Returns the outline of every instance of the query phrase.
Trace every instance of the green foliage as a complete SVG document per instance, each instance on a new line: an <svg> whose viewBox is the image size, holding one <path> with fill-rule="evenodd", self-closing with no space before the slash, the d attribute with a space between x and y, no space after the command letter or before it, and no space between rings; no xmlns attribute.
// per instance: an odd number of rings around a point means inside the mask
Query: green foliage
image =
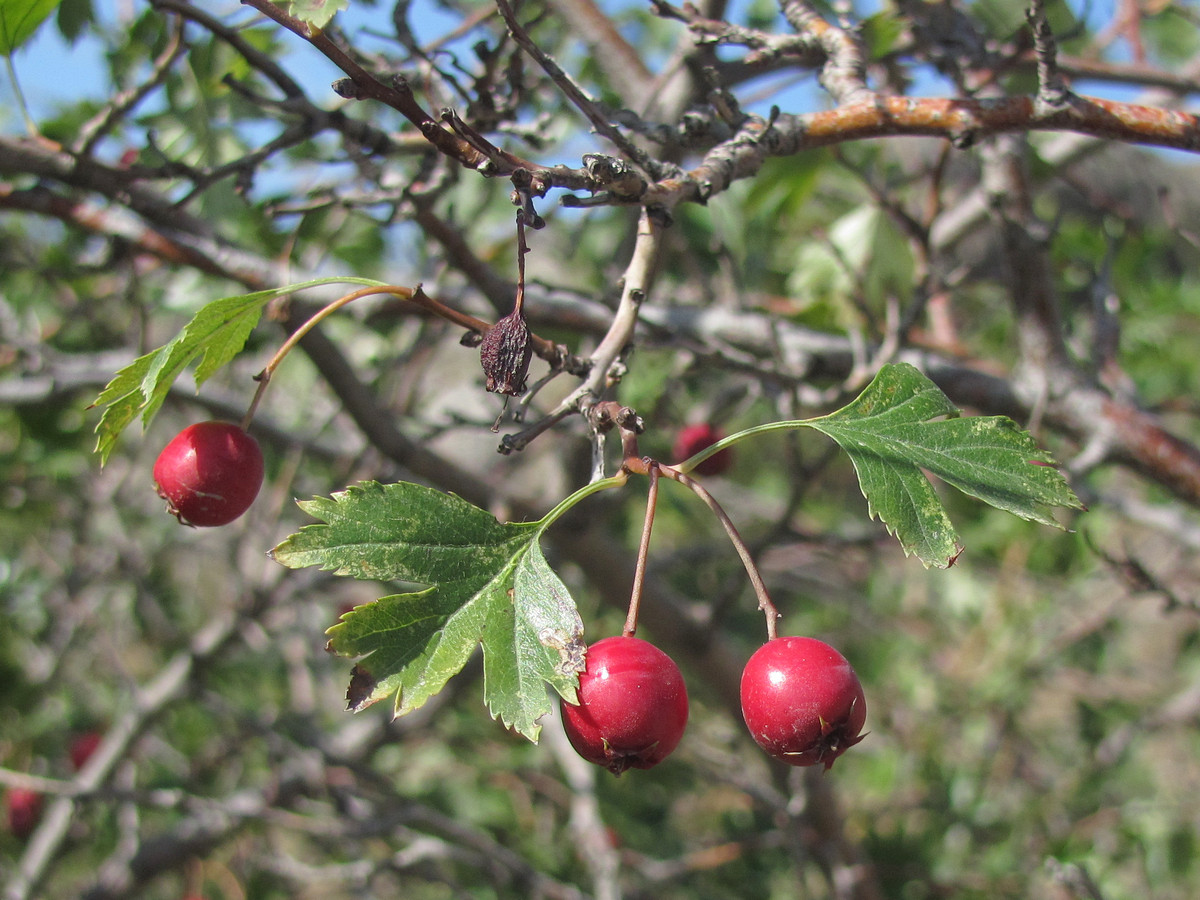
<svg viewBox="0 0 1200 900"><path fill-rule="evenodd" d="M871 515L879 518L897 536L907 554L915 554L926 565L944 567L952 564L962 550L959 538L923 469L968 495L1027 520L1062 528L1050 514L1052 507L1083 508L1050 456L1007 417L960 417L959 411L938 387L913 366L903 363L883 366L860 396L841 410L819 418L759 426L728 437L687 461L681 468L686 471L719 450L755 434L779 429L811 427L834 439L852 459Z"/></svg>
<svg viewBox="0 0 1200 900"><path fill-rule="evenodd" d="M0 55L8 57L31 37L46 18L58 7L62 0L5 0L0 6Z"/></svg>
<svg viewBox="0 0 1200 900"><path fill-rule="evenodd" d="M961 551L957 536L922 468L966 494L1027 520L1062 528L1049 512L1054 507L1082 509L1080 502L1056 468L1053 459L1007 417L960 417L959 411L929 379L909 364L884 367L859 398L840 411L807 423L837 441L852 458L872 516L878 516L898 537L907 553L914 553L927 565L949 565Z"/></svg>
<svg viewBox="0 0 1200 900"><path fill-rule="evenodd" d="M372 580L403 581L429 586L424 590L386 597L347 613L330 631L330 649L341 655L364 658L356 665L348 696L350 709L359 710L394 693L396 716L418 709L464 666L476 646L484 644L485 699L494 717L535 741L541 728L537 720L551 710L543 685L547 684L572 701L583 663L582 625L570 594L548 566L537 543L545 526L539 523L505 524L457 497L404 482L391 485L361 484L335 496L301 503L302 508L325 524L307 526L274 549L273 558L290 567L319 566L339 574Z"/></svg>
<svg viewBox="0 0 1200 900"><path fill-rule="evenodd" d="M425 589L385 597L347 612L330 631L329 649L340 655L358 658L347 695L350 709L357 711L394 694L397 717L420 708L461 670L478 644L484 648L485 700L494 717L535 741L541 717L550 712L544 684L549 683L561 696L572 700L584 662L583 628L573 597L544 559L538 543L549 524L598 490L624 483L624 477L594 483L570 496L538 523L503 523L460 498L406 482L387 485L364 483L327 498L301 502L302 509L325 524L307 526L272 550L274 559L292 568L312 566L363 580L419 584ZM970 495L1026 519L1057 526L1048 509L1081 505L1047 455L1007 418L962 418L938 388L910 364L886 365L857 399L838 412L816 419L762 426L732 435L679 465L685 473L716 451L756 434L784 428L813 427L839 442L854 462L869 509L899 537L906 553L914 553L927 565L949 566L962 550L956 533L921 467Z"/></svg>
<svg viewBox="0 0 1200 900"><path fill-rule="evenodd" d="M349 0L285 0L284 4L290 13L315 28L324 29L338 12L349 7Z"/></svg>
<svg viewBox="0 0 1200 900"><path fill-rule="evenodd" d="M164 516L148 476L158 441L118 437L135 420L173 431L211 408L245 410L271 299L149 251L154 240L201 220L206 240L310 276L342 271L408 285L422 279L455 307L490 317L515 273L510 186L430 154L394 109L332 97L324 63L307 43L238 5L192 4L205 15L181 23L173 5L62 1L56 21L75 52L100 56L73 97L30 64L36 29L10 47L46 142L33 143L11 115L4 159L57 160L99 124L93 166L6 171L0 269L0 768L53 779L75 806L37 896L105 895L96 873L145 899L251 897L652 896L661 900L829 896L846 876L889 899L1059 896L1076 865L1106 896L1189 900L1200 877L1193 802L1199 789L1195 509L1120 459L1070 469L1092 512L1061 519L1085 535L1034 526L1078 505L1050 460L1075 461L1084 437L1056 420L1054 391L1023 426L954 407L908 371L886 367L859 399L825 417L882 337L991 378L1023 379L1001 231L993 218L959 219L980 196L982 153L926 139L862 141L770 160L706 206L677 206L617 396L646 419L640 451L665 460L679 423L713 419L732 437L734 469L704 482L743 531L782 614L781 632L822 636L852 659L868 691L870 736L828 776L773 769L755 750L726 693L763 630L741 566L707 507L664 478L650 554L642 631L679 661L694 701L686 740L654 774L586 772L563 747L552 709L574 682L559 670L579 606L590 638L620 630L643 515L644 479L584 489L535 522L504 523L512 509L547 509L589 474L586 424L569 415L519 454L495 454L497 410L456 330L386 302L320 326L352 369L332 379L315 357L282 366L257 414L270 474L258 504L226 530L183 529ZM1100 376L1116 401L1134 397L1178 435L1196 441L1200 319L1194 161L1120 147L1062 160L1058 135L1032 135L1028 185L1071 356L1090 378L1100 299L1109 296L1120 347ZM478 3L406 3L415 48L394 40L393 3L353 2L353 15L328 18L338 4L294 4L384 78L402 71L433 115L449 103L488 139L548 166L611 149ZM679 96L702 118L711 87L727 89L748 109L802 113L828 105L796 58L712 43L634 0L603 9L659 78L641 97L620 97L601 53L545 4L520 7L531 33L593 96L673 128L665 103ZM951 39L970 32L1012 49L1029 35L1021 3L916 4L866 15L823 0L812 5L833 24L846 14L867 46L872 84L901 93L954 93L954 82L1033 91L1037 75L1029 59L983 74ZM586 353L601 337L631 250L636 208L559 209L555 191L535 202L548 227L529 235L530 309L538 333ZM1106 5L1081 13L1048 3L1061 54L1124 73L1135 31L1111 29ZM1195 17L1181 4L1142 6L1146 69L1174 79L1196 47ZM135 737L103 784L81 792L62 750L74 729L132 725ZM737 24L794 36L773 0L736 5ZM0 870L15 875L45 848L0 831ZM569 391L562 374L521 408L530 425ZM352 656L362 703L392 698L350 717L343 708ZM313 133L260 159L248 156L299 125ZM185 52L164 70L153 65L182 26ZM262 555L271 545L305 547L285 569ZM665 147L686 171L706 146ZM499 720L541 742L516 739L477 708L480 694ZM935 242L896 224L896 211L939 236ZM363 137L359 124L388 134L394 153ZM28 212L20 202L46 200L65 218ZM300 97L282 94L274 66L301 85ZM6 0L0 15L39 6ZM238 44L206 27L216 16Z"/></svg>
<svg viewBox="0 0 1200 900"><path fill-rule="evenodd" d="M379 282L352 278L323 278L273 289L223 298L205 305L174 339L156 350L139 357L116 374L92 404L104 410L97 427L97 451L103 463L108 459L121 432L139 415L145 427L158 411L175 381L192 362L200 357L193 376L197 387L237 356L261 318L265 306L275 298L325 284L346 283L374 286Z"/></svg>

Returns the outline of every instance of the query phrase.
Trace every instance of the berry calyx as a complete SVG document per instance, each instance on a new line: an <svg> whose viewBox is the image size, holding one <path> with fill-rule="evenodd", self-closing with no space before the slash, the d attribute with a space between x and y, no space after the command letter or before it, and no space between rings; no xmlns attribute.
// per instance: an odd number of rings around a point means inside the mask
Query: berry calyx
<svg viewBox="0 0 1200 900"><path fill-rule="evenodd" d="M254 501L263 481L264 471L263 457L257 441L237 425L229 422L207 421L188 426L167 444L156 460L153 475L159 495L168 502L168 511L182 523L195 526L219 526L229 523L244 513Z"/></svg>
<svg viewBox="0 0 1200 900"><path fill-rule="evenodd" d="M699 423L686 426L678 432L673 447L673 459L682 462L719 441L725 436L721 429L709 423ZM722 474L732 466L733 457L731 448L725 448L715 453L695 466L693 470L697 474L708 476Z"/></svg>
<svg viewBox="0 0 1200 900"><path fill-rule="evenodd" d="M42 794L30 788L13 787L6 793L6 811L8 828L16 837L22 840L27 839L35 829L40 821L44 799Z"/></svg>
<svg viewBox="0 0 1200 900"><path fill-rule="evenodd" d="M743 716L753 738L769 755L795 766L825 765L826 769L847 749L862 740L866 714L866 702L859 679L846 658L827 643L809 637L779 637L769 641L751 656L743 672L740 691Z"/></svg>
<svg viewBox="0 0 1200 900"><path fill-rule="evenodd" d="M577 705L562 702L562 714L565 731L574 749L585 759L618 774L629 768L649 769L665 759L677 746L683 734L688 716L688 697L683 677L673 660L664 652L649 642L628 635L602 639L587 649L585 672L580 677Z"/></svg>

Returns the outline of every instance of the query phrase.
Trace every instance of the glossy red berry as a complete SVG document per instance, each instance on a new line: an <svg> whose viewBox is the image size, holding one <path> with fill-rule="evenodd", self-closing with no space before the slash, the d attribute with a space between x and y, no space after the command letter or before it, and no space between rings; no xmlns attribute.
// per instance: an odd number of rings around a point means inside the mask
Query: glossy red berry
<svg viewBox="0 0 1200 900"><path fill-rule="evenodd" d="M688 697L683 677L673 660L663 651L646 641L634 637L618 636L603 639L590 646L586 656L586 669L580 678L578 705L562 703L562 714L566 733L573 747L585 759L618 774L628 768L650 769L667 757L680 742L688 717Z"/></svg>
<svg viewBox="0 0 1200 900"><path fill-rule="evenodd" d="M673 448L673 458L678 462L684 461L722 439L724 435L720 428L708 423L699 423L684 427L677 435ZM698 464L693 471L701 475L718 475L724 473L731 467L733 460L731 448L725 448L715 453Z"/></svg>
<svg viewBox="0 0 1200 900"><path fill-rule="evenodd" d="M77 771L84 766L102 740L103 736L99 731L87 731L76 735L71 741L68 752L73 768Z"/></svg>
<svg viewBox="0 0 1200 900"><path fill-rule="evenodd" d="M159 495L167 501L168 511L183 523L196 526L217 526L229 523L244 513L255 499L263 481L264 469L263 457L257 441L234 423L209 421L190 425L171 440L157 458L153 473Z"/></svg>
<svg viewBox="0 0 1200 900"><path fill-rule="evenodd" d="M824 764L827 770L843 752L861 740L866 716L866 702L859 679L848 661L836 649L821 641L808 637L781 637L769 641L755 652L746 665L741 682L741 703L744 719L755 741L770 755L797 767Z"/></svg>
<svg viewBox="0 0 1200 900"><path fill-rule="evenodd" d="M29 788L14 787L9 789L6 795L6 811L8 828L17 837L23 840L30 836L40 821L44 799L42 794Z"/></svg>

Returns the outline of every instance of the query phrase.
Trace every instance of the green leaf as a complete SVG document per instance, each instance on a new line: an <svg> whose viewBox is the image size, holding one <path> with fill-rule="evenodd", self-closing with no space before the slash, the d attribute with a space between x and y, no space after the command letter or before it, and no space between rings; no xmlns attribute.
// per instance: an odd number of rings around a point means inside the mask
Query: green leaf
<svg viewBox="0 0 1200 900"><path fill-rule="evenodd" d="M105 463L122 430L140 413L144 425L148 424L163 402L175 380L196 357L202 357L195 373L197 387L238 353L261 317L263 307L280 292L269 290L214 301L202 308L174 339L159 349L138 358L119 371L95 400L93 406L106 407L96 428L97 438L96 451Z"/></svg>
<svg viewBox="0 0 1200 900"><path fill-rule="evenodd" d="M892 52L898 45L906 33L905 22L901 16L889 10L885 10L863 18L861 25L862 39L872 59L878 59Z"/></svg>
<svg viewBox="0 0 1200 900"><path fill-rule="evenodd" d="M91 405L105 409L96 428L97 440L96 449L102 464L106 462L124 428L140 415L144 427L148 425L162 404L175 381L190 364L199 357L194 376L197 388L241 351L249 336L260 320L265 306L275 298L311 287L333 283L346 283L376 286L379 282L355 278L325 278L216 300L204 306L169 343L136 359L117 373Z"/></svg>
<svg viewBox="0 0 1200 900"><path fill-rule="evenodd" d="M1 0L0 5L0 55L9 56L32 36L49 15L59 4L62 0Z"/></svg>
<svg viewBox="0 0 1200 900"><path fill-rule="evenodd" d="M1038 447L1031 437L1007 417L963 417L937 386L911 364L885 365L859 397L834 414L801 422L833 438L851 457L872 517L878 517L901 542L906 554L916 554L926 566L950 566L961 550L958 536L924 470L969 495L1028 520L1062 528L1049 512L1055 507L1084 508L1047 453Z"/></svg>
<svg viewBox="0 0 1200 900"><path fill-rule="evenodd" d="M538 541L548 522L505 524L458 497L410 483L383 485L368 481L326 498L317 498L299 505L324 524L307 525L271 551L274 559L292 568L313 566L361 579L404 582L424 586L423 590L389 596L351 611L329 631L331 651L357 659L347 697L350 709L357 711L392 694L397 717L420 707L462 668L480 643L484 645L485 701L494 718L536 742L541 728L537 720L551 710L546 684L572 700L583 663L582 625L570 594L542 557Z"/></svg>
<svg viewBox="0 0 1200 900"><path fill-rule="evenodd" d="M291 14L312 26L319 29L325 28L337 12L348 8L350 0L289 0L285 5Z"/></svg>

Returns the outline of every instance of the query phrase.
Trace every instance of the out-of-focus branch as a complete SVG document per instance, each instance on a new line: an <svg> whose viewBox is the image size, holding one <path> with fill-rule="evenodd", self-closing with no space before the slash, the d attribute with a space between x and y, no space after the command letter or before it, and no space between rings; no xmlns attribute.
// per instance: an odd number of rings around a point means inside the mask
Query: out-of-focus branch
<svg viewBox="0 0 1200 900"><path fill-rule="evenodd" d="M612 126L592 98L532 39L518 20L508 0L496 0L497 6L514 39L538 64L559 88L584 115L598 133L606 138L626 156L653 177L660 171L660 166L618 129Z"/></svg>
<svg viewBox="0 0 1200 900"><path fill-rule="evenodd" d="M196 634L189 647L175 655L154 679L139 691L125 713L106 731L103 739L76 777L75 786L80 791L94 790L105 782L119 762L124 758L130 745L159 714L186 689L198 666L217 655L235 636L244 619L242 615L230 614L216 619ZM46 875L67 835L76 805L72 797L59 797L50 803L40 825L32 836L18 865L4 888L4 900L26 900L35 894L38 885Z"/></svg>
<svg viewBox="0 0 1200 900"><path fill-rule="evenodd" d="M630 103L639 96L653 77L640 54L618 31L611 18L600 9L593 0L551 0L551 4L570 25L572 31L580 36L592 50L593 57L620 96Z"/></svg>
<svg viewBox="0 0 1200 900"><path fill-rule="evenodd" d="M847 338L810 330L760 313L643 305L631 285L647 283L657 239L651 228L626 277L620 328L616 326L610 309L584 300L539 293L531 308L546 321L566 320L571 327L609 335L604 354L591 354L597 367L565 405L544 420L550 424L561 420L592 390L599 396L605 386L600 374L617 359L639 321L648 339L727 348L767 362L769 377L797 385L825 379L843 381L851 372L855 358ZM1200 507L1200 450L1162 426L1157 418L1097 389L1078 389L1046 402L1042 423L1084 441L1102 431L1109 456L1172 491L1186 502ZM80 203L41 191L0 191L0 206L53 215L75 226L124 237L159 258L237 280L251 290L280 283L276 263L178 231L171 239L118 208ZM330 340L314 333L301 345L331 378L331 383L368 438L393 460L485 506L495 489L405 438ZM897 355L925 370L955 402L989 413L1025 419L1032 408L1029 396L1020 396L1008 380L925 351L908 347ZM57 380L79 378L64 371L38 389L52 390ZM30 390L28 383L10 390Z"/></svg>
<svg viewBox="0 0 1200 900"><path fill-rule="evenodd" d="M353 86L341 88L342 95L354 99L372 99L386 104L399 112L415 125L424 137L443 154L457 160L469 168L478 169L492 165L493 161L468 141L443 126L418 104L404 79L395 80L389 85L382 82L364 69L324 31L312 28L301 20L285 12L269 0L242 0L247 5L251 6L286 29L306 40L349 76ZM507 154L501 154L512 168L531 168L525 161Z"/></svg>
<svg viewBox="0 0 1200 900"><path fill-rule="evenodd" d="M95 115L80 127L73 148L80 156L90 156L99 140L107 134L143 100L163 84L172 67L187 49L184 39L182 22L175 29L167 45L151 65L151 75L141 81L134 87L117 94Z"/></svg>

